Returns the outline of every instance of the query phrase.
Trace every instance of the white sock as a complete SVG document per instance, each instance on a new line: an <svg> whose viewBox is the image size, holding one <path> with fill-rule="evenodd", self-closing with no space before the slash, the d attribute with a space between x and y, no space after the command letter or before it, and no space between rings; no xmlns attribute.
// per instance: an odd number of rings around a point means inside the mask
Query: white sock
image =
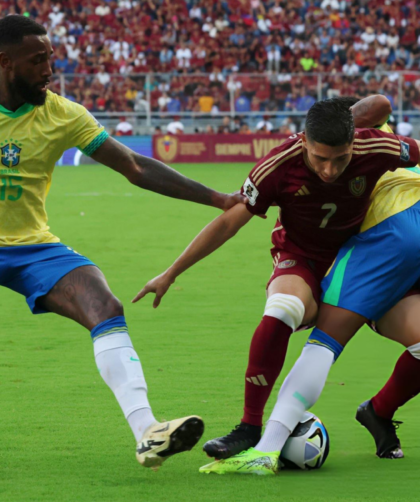
<svg viewBox="0 0 420 502"><path fill-rule="evenodd" d="M263 436L259 442L255 447L256 450L263 452L271 452L280 451L279 444L284 444L287 440L291 432L289 429L279 422L271 420L270 419L267 423Z"/></svg>
<svg viewBox="0 0 420 502"><path fill-rule="evenodd" d="M285 380L279 392L276 404L270 417L268 424L272 421L280 422L289 433L286 438L284 434L279 433L275 436L267 438L270 445L271 451L281 451L290 433L296 427L305 411L313 406L318 399L323 389L330 369L334 361L334 353L330 350L320 345L313 344L304 346L302 353ZM261 441L265 440L266 432L265 432ZM270 434L271 426L267 433Z"/></svg>
<svg viewBox="0 0 420 502"><path fill-rule="evenodd" d="M156 421L153 415L147 396L147 387L139 357L134 349L128 333L122 332L100 337L94 343L94 353L97 366L103 379L114 394L135 436L136 442L140 440L145 430Z"/></svg>

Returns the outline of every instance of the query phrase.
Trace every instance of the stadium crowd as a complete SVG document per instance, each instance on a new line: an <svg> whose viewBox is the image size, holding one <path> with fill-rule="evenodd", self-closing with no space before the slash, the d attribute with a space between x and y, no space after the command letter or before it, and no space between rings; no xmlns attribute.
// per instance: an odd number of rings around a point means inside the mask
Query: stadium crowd
<svg viewBox="0 0 420 502"><path fill-rule="evenodd" d="M403 110L420 110L420 77L413 72L420 70L420 4L415 0L144 0L61 0L0 0L0 15L17 13L30 16L46 26L55 47L54 68L56 74L79 74L79 77L65 77L65 94L93 111L145 111L150 105L152 111L217 113L230 110L233 101L236 112L261 111L306 112L318 97L324 98L336 95L355 95L362 98L370 93L383 93L389 98L394 108L398 106L398 83L400 70L413 73L404 74L401 99ZM150 72L163 74L147 78L134 75ZM53 90L60 92L59 80L55 80ZM321 86L317 76L322 73Z"/></svg>

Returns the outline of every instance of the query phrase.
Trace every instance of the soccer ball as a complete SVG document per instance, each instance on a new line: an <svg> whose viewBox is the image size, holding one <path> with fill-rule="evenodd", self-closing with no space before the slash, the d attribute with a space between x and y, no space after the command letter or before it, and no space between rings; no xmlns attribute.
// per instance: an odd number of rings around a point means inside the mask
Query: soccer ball
<svg viewBox="0 0 420 502"><path fill-rule="evenodd" d="M323 465L329 453L329 438L328 433L324 425L319 418L310 413L306 412L303 417L290 436L283 448L280 458L280 465L281 469L318 469Z"/></svg>

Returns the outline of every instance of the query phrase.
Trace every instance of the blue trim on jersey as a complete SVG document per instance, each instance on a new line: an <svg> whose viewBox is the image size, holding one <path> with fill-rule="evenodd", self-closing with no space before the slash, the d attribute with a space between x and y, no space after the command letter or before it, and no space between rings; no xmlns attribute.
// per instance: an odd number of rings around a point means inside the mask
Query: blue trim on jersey
<svg viewBox="0 0 420 502"><path fill-rule="evenodd" d="M83 148L79 148L82 152L84 154L87 156L91 156L106 140L109 136L109 134L104 130L97 136L86 146L82 149Z"/></svg>
<svg viewBox="0 0 420 502"><path fill-rule="evenodd" d="M37 300L48 293L56 284L62 278L74 269L84 266L95 266L95 264L69 247L61 243L0 247L0 285L8 288L26 297L27 303L33 314L47 313L46 310L37 305Z"/></svg>
<svg viewBox="0 0 420 502"><path fill-rule="evenodd" d="M334 363L342 352L344 348L341 344L318 328L316 326L307 340L306 345L316 345L321 346L330 350L334 355Z"/></svg>
<svg viewBox="0 0 420 502"><path fill-rule="evenodd" d="M124 316L117 316L110 319L104 321L99 324L92 329L91 333L92 341L94 342L101 337L117 333L125 332L128 333L128 329L125 318Z"/></svg>

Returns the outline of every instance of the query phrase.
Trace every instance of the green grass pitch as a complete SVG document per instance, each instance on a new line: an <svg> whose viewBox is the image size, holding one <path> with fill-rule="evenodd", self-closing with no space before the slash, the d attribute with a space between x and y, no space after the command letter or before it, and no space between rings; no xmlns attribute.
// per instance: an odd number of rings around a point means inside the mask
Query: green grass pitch
<svg viewBox="0 0 420 502"><path fill-rule="evenodd" d="M53 315L31 316L23 298L1 287L0 400L0 502L55 502L260 501L313 502L354 501L419 501L420 442L418 436L419 399L408 404L396 417L406 422L399 432L406 458L396 461L376 459L372 440L353 418L358 404L373 395L386 380L403 349L364 328L346 350L330 374L324 393L314 410L326 424L331 438L331 456L320 471L282 473L277 478L240 477L199 475L198 468L209 461L200 448L206 440L228 432L241 418L244 374L250 340L262 314L265 301L265 285L271 271L270 236L275 217L274 208L266 221L255 218L226 246L179 278L156 311L151 308L152 296L133 306L129 301L146 281L165 270L202 227L218 214L217 210L170 199L137 189L120 176L99 166L57 167L47 205L52 230L65 242L97 263L103 270L115 294L123 301L130 332L144 368L154 413L160 419L170 419L194 413L202 416L207 424L203 438L194 450L168 460L158 473L144 469L135 461L133 436L113 396L101 379L95 366L89 333L75 323ZM188 176L221 190L234 191L242 185L250 165L174 166ZM292 338L282 380L300 352L308 333L296 333ZM278 381L266 411L271 411L281 380Z"/></svg>

